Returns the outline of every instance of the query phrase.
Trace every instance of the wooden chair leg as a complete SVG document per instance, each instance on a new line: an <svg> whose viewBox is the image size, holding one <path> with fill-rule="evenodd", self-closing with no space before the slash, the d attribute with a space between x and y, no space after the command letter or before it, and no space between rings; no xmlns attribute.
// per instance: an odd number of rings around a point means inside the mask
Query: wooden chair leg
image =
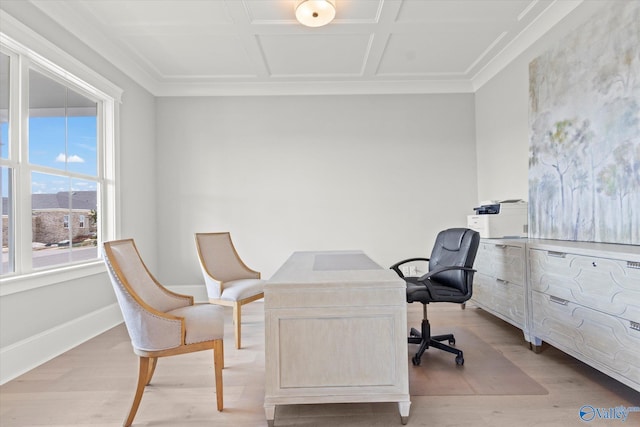
<svg viewBox="0 0 640 427"><path fill-rule="evenodd" d="M153 356L150 360L148 372L147 380L145 385L149 385L153 376L157 363L158 358Z"/></svg>
<svg viewBox="0 0 640 427"><path fill-rule="evenodd" d="M146 385L149 378L150 358L141 356L139 359L139 370L137 386L132 405L128 415L123 425L125 427L129 427L132 423L137 411Z"/></svg>
<svg viewBox="0 0 640 427"><path fill-rule="evenodd" d="M215 383L217 402L217 410L222 412L223 408L223 391L222 370L224 362L223 349L223 340L222 339L214 341L214 347L213 351L214 355L214 363Z"/></svg>
<svg viewBox="0 0 640 427"><path fill-rule="evenodd" d="M233 312L235 340L236 348L239 349L241 348L241 305L239 302L235 302L233 308Z"/></svg>

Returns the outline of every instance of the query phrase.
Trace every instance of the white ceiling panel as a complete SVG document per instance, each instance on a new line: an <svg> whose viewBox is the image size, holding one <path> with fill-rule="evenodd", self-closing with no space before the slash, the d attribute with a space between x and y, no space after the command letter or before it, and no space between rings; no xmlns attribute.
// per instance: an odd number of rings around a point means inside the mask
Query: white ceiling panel
<svg viewBox="0 0 640 427"><path fill-rule="evenodd" d="M283 24L287 22L293 25L296 21L293 15L294 5L295 2L291 0L278 2L249 0L237 0L241 2L247 14L247 17L250 22L254 24L259 23L265 24L266 23L279 23Z"/></svg>
<svg viewBox="0 0 640 427"><path fill-rule="evenodd" d="M303 75L333 77L341 75L348 76L356 76L361 74L370 39L369 35L337 35L333 34L325 35L310 34L308 35L295 35L261 36L260 43L271 75L275 77L289 76L293 77Z"/></svg>
<svg viewBox="0 0 640 427"><path fill-rule="evenodd" d="M221 24L229 24L233 22L224 1L182 0L177 1L157 0L100 0L80 1L76 0L73 6L82 8L84 12L92 15L106 27L177 26L185 26Z"/></svg>
<svg viewBox="0 0 640 427"><path fill-rule="evenodd" d="M137 52L142 59L160 75L165 78L222 78L255 77L255 70L241 40L238 36L230 36L218 35L194 38L192 34L168 34L170 35L140 36L132 36L127 39L131 49ZM193 51L198 51L194 56Z"/></svg>
<svg viewBox="0 0 640 427"><path fill-rule="evenodd" d="M431 23L464 22L472 23L481 22L491 22L495 23L513 21L517 21L519 15L529 8L540 2L524 0L410 0L404 0L398 15L397 22L402 23L418 22Z"/></svg>
<svg viewBox="0 0 640 427"><path fill-rule="evenodd" d="M500 38L499 30L492 26L475 24L471 25L453 24L449 25L437 23L424 30L406 33L391 34L378 70L378 75L400 75L404 74L413 75L466 75L470 68L483 54L487 47ZM450 55L454 50L457 55Z"/></svg>
<svg viewBox="0 0 640 427"><path fill-rule="evenodd" d="M336 0L336 19L325 27L311 28L302 26L294 18L295 0L23 0L34 5L156 96L204 95L326 93L328 88L337 93L393 93L468 92L476 89L580 4L579 0Z"/></svg>

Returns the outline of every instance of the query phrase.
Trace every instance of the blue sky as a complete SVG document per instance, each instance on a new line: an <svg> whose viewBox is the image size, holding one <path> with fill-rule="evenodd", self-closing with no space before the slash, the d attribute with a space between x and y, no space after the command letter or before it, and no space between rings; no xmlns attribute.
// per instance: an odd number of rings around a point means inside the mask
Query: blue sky
<svg viewBox="0 0 640 427"><path fill-rule="evenodd" d="M96 116L70 116L66 117L31 117L29 127L29 160L31 164L49 167L63 171L67 170L92 176L97 176L97 143ZM71 190L79 191L96 189L95 183L83 180L70 179L60 176L35 172L32 176L32 193L52 193ZM8 137L6 123L1 128L2 148L2 157L6 158ZM6 180L2 180L3 192L6 196Z"/></svg>

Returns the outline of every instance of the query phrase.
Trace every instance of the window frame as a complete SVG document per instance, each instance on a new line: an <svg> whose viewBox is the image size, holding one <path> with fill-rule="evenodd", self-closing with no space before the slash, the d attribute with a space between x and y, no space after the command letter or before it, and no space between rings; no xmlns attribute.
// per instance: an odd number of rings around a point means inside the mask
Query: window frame
<svg viewBox="0 0 640 427"><path fill-rule="evenodd" d="M0 278L0 296L102 273L106 270L101 259L66 264L34 270L31 265L31 197L20 197L25 194L31 194L30 181L31 168L27 164L28 145L19 143L28 133L28 73L30 68L39 72L46 71L46 76L53 76L70 88L77 89L98 100L98 168L97 172L99 184L98 199L98 242L114 239L119 235L119 183L116 163L119 141L119 112L123 90L115 85L0 9L0 19L3 25L0 35L0 52L10 56L10 72L12 77L10 86L9 127L10 152L9 159L0 159L3 166L14 170L13 190L16 200L12 207L15 223L15 271ZM46 56L37 52L46 52Z"/></svg>

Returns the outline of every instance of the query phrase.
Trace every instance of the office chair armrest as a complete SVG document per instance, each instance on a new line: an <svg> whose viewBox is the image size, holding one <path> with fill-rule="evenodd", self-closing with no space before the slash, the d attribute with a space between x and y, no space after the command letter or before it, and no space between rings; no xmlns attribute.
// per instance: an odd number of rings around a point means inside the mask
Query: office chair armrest
<svg viewBox="0 0 640 427"><path fill-rule="evenodd" d="M433 270L428 272L419 278L419 282L425 281L438 274L446 271L457 270L475 272L476 270L472 268L460 266L447 266L449 267L444 267Z"/></svg>
<svg viewBox="0 0 640 427"><path fill-rule="evenodd" d="M390 267L393 270L402 278L406 277L404 275L399 268L400 266L410 262L421 261L429 261L429 258L415 257L417 258L411 258L400 261Z"/></svg>

